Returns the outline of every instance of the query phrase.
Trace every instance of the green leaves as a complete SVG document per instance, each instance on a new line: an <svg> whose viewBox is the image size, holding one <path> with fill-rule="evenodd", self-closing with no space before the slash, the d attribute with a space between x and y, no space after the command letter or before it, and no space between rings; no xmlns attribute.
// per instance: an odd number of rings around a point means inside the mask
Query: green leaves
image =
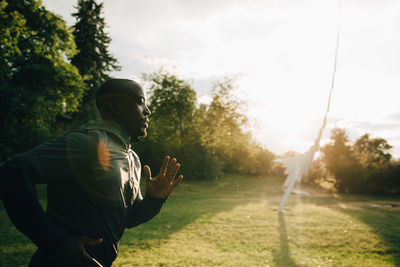
<svg viewBox="0 0 400 267"><path fill-rule="evenodd" d="M85 94L83 102L85 104L93 100L96 91L99 86L109 78L107 73L113 70L120 70L117 59L110 54L108 47L111 41L111 39L105 31L106 24L102 13L103 3L97 4L95 0L79 0L76 13L71 14L76 18L76 22L72 29L78 51L77 55L74 55L71 62L75 66L79 69L79 73L85 78L85 82L88 86L88 90Z"/></svg>
<svg viewBox="0 0 400 267"><path fill-rule="evenodd" d="M388 164L392 157L388 151L393 147L388 144L386 140L382 138L370 138L370 134L365 134L357 139L353 147L353 152L355 156L364 167L372 167L375 165Z"/></svg>
<svg viewBox="0 0 400 267"><path fill-rule="evenodd" d="M179 78L175 75L161 69L160 71L143 76L146 81L150 83L149 91L150 97L150 105L149 107L152 113L151 118L151 123L156 126L152 130L157 138L164 138L173 141L172 138L177 137L175 141L183 144L188 141L189 135L188 137L189 132L193 132L193 127L192 120L195 110L196 100L196 93L187 82Z"/></svg>
<svg viewBox="0 0 400 267"><path fill-rule="evenodd" d="M222 170L228 172L260 174L260 175L269 174L272 166L274 155L266 149L254 143L249 133L245 132L247 118L243 112L245 105L235 94L235 87L232 79L227 78L217 81L212 92L212 103L198 105L195 91L188 82L167 70L162 68L156 72L142 75L148 90L150 103L149 107L152 113L150 117L150 125L145 143L135 145L144 162L156 166L161 164L160 160L166 153L179 158L182 164L182 172L188 179L205 179L214 178L222 174Z"/></svg>
<svg viewBox="0 0 400 267"><path fill-rule="evenodd" d="M391 161L392 156L389 152L391 147L384 138L370 138L370 134L365 134L357 139L354 145L350 143L344 129L335 128L332 132L330 143L325 145L321 150L323 154L322 159L328 171L334 176L336 181L335 186L339 192L352 193L377 193L398 192L400 187L400 181L398 177L400 163Z"/></svg>
<svg viewBox="0 0 400 267"><path fill-rule="evenodd" d="M76 68L67 61L76 51L72 36L61 18L45 9L39 1L9 1L1 0L0 5L0 55L1 59L0 66L0 126L2 130L0 134L1 143L0 144L1 157L6 158L12 155L26 150L51 137L56 115L62 113L65 105L66 111L76 111L79 102L82 97L85 87L83 81Z"/></svg>

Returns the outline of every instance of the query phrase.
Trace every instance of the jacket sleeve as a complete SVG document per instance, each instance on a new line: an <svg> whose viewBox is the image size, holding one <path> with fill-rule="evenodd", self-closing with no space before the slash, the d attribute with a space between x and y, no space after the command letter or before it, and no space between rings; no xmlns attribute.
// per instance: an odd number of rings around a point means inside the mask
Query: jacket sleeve
<svg viewBox="0 0 400 267"><path fill-rule="evenodd" d="M11 220L19 231L23 233L39 247L43 247L49 251L56 253L61 251L65 246L68 241L69 237L65 230L54 224L46 215L39 202L34 185L35 181L39 180L38 175L33 168L27 169L26 166L22 167L18 158L0 167L0 197Z"/></svg>
<svg viewBox="0 0 400 267"><path fill-rule="evenodd" d="M149 220L158 214L166 200L167 199L162 199L156 198L150 195L146 194L146 196L142 200L140 193L134 202L134 204L129 209L127 218L126 227L131 228L139 225Z"/></svg>

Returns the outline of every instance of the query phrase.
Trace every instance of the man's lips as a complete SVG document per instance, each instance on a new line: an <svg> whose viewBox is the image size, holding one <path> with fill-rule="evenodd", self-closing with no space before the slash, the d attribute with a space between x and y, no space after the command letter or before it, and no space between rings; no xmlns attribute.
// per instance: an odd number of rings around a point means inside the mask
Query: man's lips
<svg viewBox="0 0 400 267"><path fill-rule="evenodd" d="M145 128L148 128L148 124L149 120L148 119L144 119L146 120L143 120L143 125L144 123Z"/></svg>

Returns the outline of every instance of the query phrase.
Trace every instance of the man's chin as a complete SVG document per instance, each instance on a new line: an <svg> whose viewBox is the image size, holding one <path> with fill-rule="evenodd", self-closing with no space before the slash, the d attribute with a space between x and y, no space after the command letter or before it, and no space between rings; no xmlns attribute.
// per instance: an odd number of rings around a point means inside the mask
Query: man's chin
<svg viewBox="0 0 400 267"><path fill-rule="evenodd" d="M134 143L136 141L140 141L145 139L147 135L147 133L143 133L145 134L142 134L133 139Z"/></svg>
<svg viewBox="0 0 400 267"><path fill-rule="evenodd" d="M143 139L147 136L147 132L146 129L140 129L140 131L138 132L136 131L135 133L131 133L131 135L130 135L132 139L132 140L136 140L138 141Z"/></svg>
<svg viewBox="0 0 400 267"><path fill-rule="evenodd" d="M146 129L142 129L142 130L139 137L143 139L144 138L147 136L147 132Z"/></svg>

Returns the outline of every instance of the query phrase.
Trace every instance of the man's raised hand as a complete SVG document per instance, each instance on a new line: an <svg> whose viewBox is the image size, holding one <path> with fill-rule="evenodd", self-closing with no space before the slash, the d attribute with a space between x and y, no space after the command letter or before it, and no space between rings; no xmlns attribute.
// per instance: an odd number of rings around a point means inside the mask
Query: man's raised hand
<svg viewBox="0 0 400 267"><path fill-rule="evenodd" d="M171 161L169 156L166 156L160 170L160 173L155 177L151 179L151 172L149 166L147 165L144 166L144 171L146 179L146 193L152 196L157 198L164 199L168 197L176 186L182 181L183 177L181 174L177 179L174 179L180 167L175 158L174 157Z"/></svg>

